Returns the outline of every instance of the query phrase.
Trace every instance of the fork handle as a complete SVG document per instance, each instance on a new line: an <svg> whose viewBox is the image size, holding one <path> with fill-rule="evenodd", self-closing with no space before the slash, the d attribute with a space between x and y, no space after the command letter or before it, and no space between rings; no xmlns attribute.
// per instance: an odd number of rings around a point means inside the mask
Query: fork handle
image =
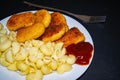
<svg viewBox="0 0 120 80"><path fill-rule="evenodd" d="M31 6L39 8L42 8L52 10L63 12L73 16L77 18L83 22L88 23L92 23L101 22L105 22L105 20L106 16L95 16L81 15L72 13L68 11L55 8L44 6L31 3L32 2L23 1L23 3L28 5ZM100 20L99 21L99 19L100 19Z"/></svg>

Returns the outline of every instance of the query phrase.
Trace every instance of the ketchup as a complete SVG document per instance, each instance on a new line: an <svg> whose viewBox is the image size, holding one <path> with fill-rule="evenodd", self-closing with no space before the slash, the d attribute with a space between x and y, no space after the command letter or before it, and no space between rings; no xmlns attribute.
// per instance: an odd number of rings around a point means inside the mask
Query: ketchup
<svg viewBox="0 0 120 80"><path fill-rule="evenodd" d="M76 64L85 65L89 64L90 60L90 59L92 56L93 46L88 42L80 42L76 44L72 44L66 47L67 53L66 52L67 55L71 54L75 56L76 58L76 63L75 61Z"/></svg>

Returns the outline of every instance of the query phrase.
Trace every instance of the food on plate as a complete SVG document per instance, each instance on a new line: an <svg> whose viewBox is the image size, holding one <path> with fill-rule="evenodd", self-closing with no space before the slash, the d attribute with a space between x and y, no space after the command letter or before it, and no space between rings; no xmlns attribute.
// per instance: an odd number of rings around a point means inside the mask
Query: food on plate
<svg viewBox="0 0 120 80"><path fill-rule="evenodd" d="M9 30L17 30L21 28L30 26L34 24L35 18L34 14L31 12L23 12L25 13L16 14L12 15L9 20L8 20L6 25Z"/></svg>
<svg viewBox="0 0 120 80"><path fill-rule="evenodd" d="M46 75L56 71L58 74L62 74L71 70L72 70L73 66L77 60L75 55L73 54L68 54L66 49L68 48L66 47L72 44L76 44L80 42L84 42L85 41L85 37L84 35L78 28L74 27L70 29L69 29L65 18L64 15L58 12L49 13L47 10L43 9L42 9L37 11L34 13L30 12L26 12L18 14L16 14L10 17L7 23L7 28L10 30L8 34L5 32L7 32L0 24L0 41L3 43L0 45L0 64L3 66L7 67L8 70L20 72L19 73L22 75L26 76L26 80L42 80L44 75ZM4 49L1 49L1 46L4 47L4 46L1 45L6 45ZM7 41L11 42L10 43L9 45ZM24 20L24 19L26 19L25 23ZM6 44L4 43L2 42L6 42ZM7 44L7 48L6 46Z"/></svg>
<svg viewBox="0 0 120 80"><path fill-rule="evenodd" d="M6 49L3 51L0 50L0 64L3 66L7 67L7 69L12 71L16 71L22 75L26 76L26 80L34 80L32 79L38 80L42 80L44 75L50 74L51 73L55 71L59 74L62 74L71 70L72 70L72 66L75 62L76 60L75 56L71 55L66 55L66 50L63 46L63 42L46 42L38 40L30 40L26 41L23 43L17 41L16 38L14 38L17 33L12 31L9 32L11 33L6 34L5 32L7 31L3 28L0 28L1 30L0 34L4 34L4 36L7 36L9 41L11 41L11 45ZM7 39L2 39L2 41L5 41ZM28 28L27 26L26 28Z"/></svg>
<svg viewBox="0 0 120 80"><path fill-rule="evenodd" d="M85 39L85 38L82 32L80 32L78 28L74 27L70 29L64 34L66 35L62 35L64 36L55 42L63 42L64 43L64 47L66 47L71 44L75 43L75 44L79 42L83 42Z"/></svg>
<svg viewBox="0 0 120 80"><path fill-rule="evenodd" d="M70 71L72 69L72 65L65 63L67 64L62 64L57 68L57 72L60 74L62 74L67 71Z"/></svg>
<svg viewBox="0 0 120 80"><path fill-rule="evenodd" d="M28 40L36 39L44 33L45 29L44 25L41 23L36 23L28 27L22 28L17 31L17 36L16 37L18 42L24 42Z"/></svg>
<svg viewBox="0 0 120 80"><path fill-rule="evenodd" d="M51 19L52 17L50 25L51 26L62 24L66 24L65 28L66 26L66 32L68 29L68 27L65 17L63 16L64 15L59 12L55 12L51 13Z"/></svg>
<svg viewBox="0 0 120 80"><path fill-rule="evenodd" d="M39 70L38 69L35 73L31 73L26 76L26 80L42 80L43 75L41 71Z"/></svg>
<svg viewBox="0 0 120 80"><path fill-rule="evenodd" d="M49 41L54 41L62 37L68 29L68 26L64 16L60 13L58 12L54 12L52 13L51 14L51 22L48 28L46 28L45 32L42 36L41 38L40 36L40 39L46 42Z"/></svg>
<svg viewBox="0 0 120 80"><path fill-rule="evenodd" d="M0 36L0 51L4 51L10 47L11 45L11 41L7 39L9 38L5 35L1 35L3 36Z"/></svg>
<svg viewBox="0 0 120 80"><path fill-rule="evenodd" d="M18 14L15 14L12 16L10 18L7 22L7 28L12 31L17 31L17 37L16 37L18 42L24 42L28 40L35 39L41 36L44 32L46 27L48 27L51 21L51 17L50 13L46 10L44 9L40 9L42 10L39 10L34 13L30 12L26 12Z"/></svg>
<svg viewBox="0 0 120 80"><path fill-rule="evenodd" d="M42 9L35 12L35 23L43 23L46 28L48 27L51 21L51 16L49 12L47 11L49 10Z"/></svg>
<svg viewBox="0 0 120 80"><path fill-rule="evenodd" d="M68 25L64 24L60 24L58 25L50 26L46 29L44 34L40 37L41 40L46 42L50 41L54 41L60 38L64 35L66 31L65 27Z"/></svg>
<svg viewBox="0 0 120 80"><path fill-rule="evenodd" d="M4 51L8 49L11 45L11 41L9 40L7 35L5 34L7 34L5 30L3 28L2 24L0 24L0 51Z"/></svg>
<svg viewBox="0 0 120 80"><path fill-rule="evenodd" d="M75 63L81 65L88 65L90 62L90 60L92 56L93 50L93 46L88 42L80 42L76 44L72 44L66 47L66 53L67 55L71 54L75 56L76 58L76 59Z"/></svg>

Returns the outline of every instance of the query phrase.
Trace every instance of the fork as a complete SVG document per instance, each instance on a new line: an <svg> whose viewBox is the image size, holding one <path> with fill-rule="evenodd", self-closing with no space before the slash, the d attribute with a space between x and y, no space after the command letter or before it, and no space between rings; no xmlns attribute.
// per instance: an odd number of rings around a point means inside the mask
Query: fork
<svg viewBox="0 0 120 80"><path fill-rule="evenodd" d="M95 16L83 15L72 13L68 11L55 8L51 7L44 6L35 4L27 1L23 1L23 3L28 5L31 6L39 8L42 8L51 10L63 12L73 16L77 18L83 22L86 23L92 23L105 22L106 20L106 16Z"/></svg>

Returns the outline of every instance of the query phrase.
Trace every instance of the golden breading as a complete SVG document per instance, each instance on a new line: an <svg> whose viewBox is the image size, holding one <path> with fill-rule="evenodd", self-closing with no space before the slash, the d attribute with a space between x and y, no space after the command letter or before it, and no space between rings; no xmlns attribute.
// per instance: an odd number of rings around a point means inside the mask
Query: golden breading
<svg viewBox="0 0 120 80"><path fill-rule="evenodd" d="M68 25L64 24L58 24L60 25L49 26L46 30L44 34L42 35L41 40L46 42L50 41L54 41L62 37L66 31L66 28L64 28Z"/></svg>
<svg viewBox="0 0 120 80"><path fill-rule="evenodd" d="M45 29L44 25L41 23L37 23L33 25L28 27L22 28L17 31L17 36L16 37L18 42L24 42L28 40L36 39L44 33Z"/></svg>
<svg viewBox="0 0 120 80"><path fill-rule="evenodd" d="M71 44L75 43L75 44L79 42L81 42L85 40L85 38L83 34L83 33L80 32L78 28L74 27L72 28L66 32L64 36L55 42L63 42L64 43L64 47L66 47Z"/></svg>
<svg viewBox="0 0 120 80"><path fill-rule="evenodd" d="M23 27L27 27L33 25L35 20L35 17L33 13L31 12L27 12L23 13L17 14L12 15L8 21L7 20L7 25L6 25L9 30L17 30Z"/></svg>
<svg viewBox="0 0 120 80"><path fill-rule="evenodd" d="M46 28L45 32L42 36L41 38L40 36L40 39L46 42L49 41L54 41L62 37L68 29L68 26L66 22L65 18L61 13L57 12L53 12L52 14L51 12L51 22L48 28Z"/></svg>
<svg viewBox="0 0 120 80"><path fill-rule="evenodd" d="M48 27L51 21L51 17L50 13L46 10L44 9L43 9L36 11L35 15L36 19L35 22L39 23L37 22L39 22L44 24L46 28L47 27Z"/></svg>
<svg viewBox="0 0 120 80"><path fill-rule="evenodd" d="M63 16L64 15L59 12L54 12L52 13L51 14L51 19L52 17L51 21L50 26L62 24L61 23L68 25L67 24L65 17ZM68 30L68 26L66 26L66 32Z"/></svg>

